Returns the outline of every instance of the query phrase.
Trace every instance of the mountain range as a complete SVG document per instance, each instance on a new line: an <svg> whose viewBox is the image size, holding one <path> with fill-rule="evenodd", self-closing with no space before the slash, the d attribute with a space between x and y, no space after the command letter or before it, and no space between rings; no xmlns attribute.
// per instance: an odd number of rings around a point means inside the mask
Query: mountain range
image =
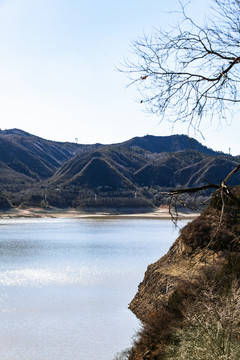
<svg viewBox="0 0 240 360"><path fill-rule="evenodd" d="M106 145L97 144L87 145L51 141L30 134L17 128L8 130L0 130L0 204L2 208L10 206L39 206L74 207L86 209L107 208L142 208L165 203L161 191L183 187L192 187L204 185L208 182L219 183L239 162L239 157L234 157L208 148L196 140L185 135L135 137L122 143ZM240 184L240 174L236 173L229 180L229 185Z"/></svg>

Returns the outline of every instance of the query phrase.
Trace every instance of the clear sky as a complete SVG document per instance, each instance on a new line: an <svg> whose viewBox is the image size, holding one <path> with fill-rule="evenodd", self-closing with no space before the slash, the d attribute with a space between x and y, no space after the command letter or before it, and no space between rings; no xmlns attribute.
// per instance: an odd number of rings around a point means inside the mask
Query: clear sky
<svg viewBox="0 0 240 360"><path fill-rule="evenodd" d="M183 127L179 126L172 130L171 124L166 121L160 124L156 116L147 115L138 100L138 95L135 88L126 88L127 78L115 68L128 56L131 41L159 26L164 27L175 22L178 15L169 12L179 9L178 0L23 0L0 0L0 125L0 129L19 128L47 139L63 141L74 141L77 137L79 143L111 143L123 141L135 136L152 135L168 135L187 132ZM232 154L239 154L239 126L236 118L230 128L203 127L204 140L199 137L196 138L209 147L227 152L231 146ZM209 0L192 0L189 6L190 15L201 20L207 12Z"/></svg>

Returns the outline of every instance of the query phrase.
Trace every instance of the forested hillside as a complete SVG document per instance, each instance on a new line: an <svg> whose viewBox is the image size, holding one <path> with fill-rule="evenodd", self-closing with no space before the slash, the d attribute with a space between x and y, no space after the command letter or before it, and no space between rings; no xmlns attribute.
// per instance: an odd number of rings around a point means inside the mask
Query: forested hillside
<svg viewBox="0 0 240 360"><path fill-rule="evenodd" d="M137 137L122 143L107 145L96 144L90 145L83 145L72 143L61 143L43 139L17 129L0 131L0 187L2 202L2 207L10 206L44 206L90 208L106 207L111 208L132 208L138 207L147 208L163 204L168 201L166 196L162 196L161 192L176 188L201 186L207 183L219 183L223 176L235 168L238 162L238 158L215 151L204 146L195 140L184 135L176 135L163 137L151 136ZM230 178L230 186L240 182L240 174L236 174ZM207 196L206 192L200 196Z"/></svg>

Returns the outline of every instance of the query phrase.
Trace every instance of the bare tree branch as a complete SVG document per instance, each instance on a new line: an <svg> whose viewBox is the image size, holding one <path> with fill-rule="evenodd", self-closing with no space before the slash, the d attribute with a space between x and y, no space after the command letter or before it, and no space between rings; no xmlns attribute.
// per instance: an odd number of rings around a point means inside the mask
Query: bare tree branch
<svg viewBox="0 0 240 360"><path fill-rule="evenodd" d="M240 5L239 0L213 0L212 15L204 26L197 25L187 14L185 8L180 1L182 19L177 26L168 31L156 30L150 35L139 39L132 44L132 51L137 57L136 61L127 60L120 71L126 72L131 80L131 84L135 84L140 92L141 102L145 104L147 111L158 114L162 117L166 116L168 120L174 122L181 121L198 131L203 118L210 120L214 119L230 121L233 114L239 109L240 97L240 40L239 36L240 30Z"/></svg>
<svg viewBox="0 0 240 360"><path fill-rule="evenodd" d="M225 205L224 196L225 195L236 205L240 208L240 200L230 189L225 183L230 179L231 176L240 170L240 164L234 168L225 178L219 185L211 183L198 187L173 190L169 192L163 192L160 194L170 196L169 207L169 213L175 225L177 224L178 217L177 204L190 208L182 200L181 196L185 194L190 194L199 193L200 191L204 191L210 189L215 189L220 193L222 201L222 206L220 219L219 224L219 229L222 222L223 214ZM215 238L217 231L214 237Z"/></svg>

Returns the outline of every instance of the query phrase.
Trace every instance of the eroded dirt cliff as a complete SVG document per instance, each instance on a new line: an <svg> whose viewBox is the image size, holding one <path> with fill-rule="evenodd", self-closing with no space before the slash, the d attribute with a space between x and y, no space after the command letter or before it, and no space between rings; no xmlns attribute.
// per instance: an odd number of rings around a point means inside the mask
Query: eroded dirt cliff
<svg viewBox="0 0 240 360"><path fill-rule="evenodd" d="M221 267L227 255L231 252L240 250L240 215L239 208L226 201L223 208L221 199L217 196L213 198L209 207L203 211L201 215L183 228L180 235L171 247L166 255L153 264L149 265L146 272L143 280L139 285L137 293L129 306L131 310L138 318L144 322L147 317L158 308L159 304L171 294L175 288L181 284L184 280L193 280L199 276L201 269L207 265L212 265Z"/></svg>

